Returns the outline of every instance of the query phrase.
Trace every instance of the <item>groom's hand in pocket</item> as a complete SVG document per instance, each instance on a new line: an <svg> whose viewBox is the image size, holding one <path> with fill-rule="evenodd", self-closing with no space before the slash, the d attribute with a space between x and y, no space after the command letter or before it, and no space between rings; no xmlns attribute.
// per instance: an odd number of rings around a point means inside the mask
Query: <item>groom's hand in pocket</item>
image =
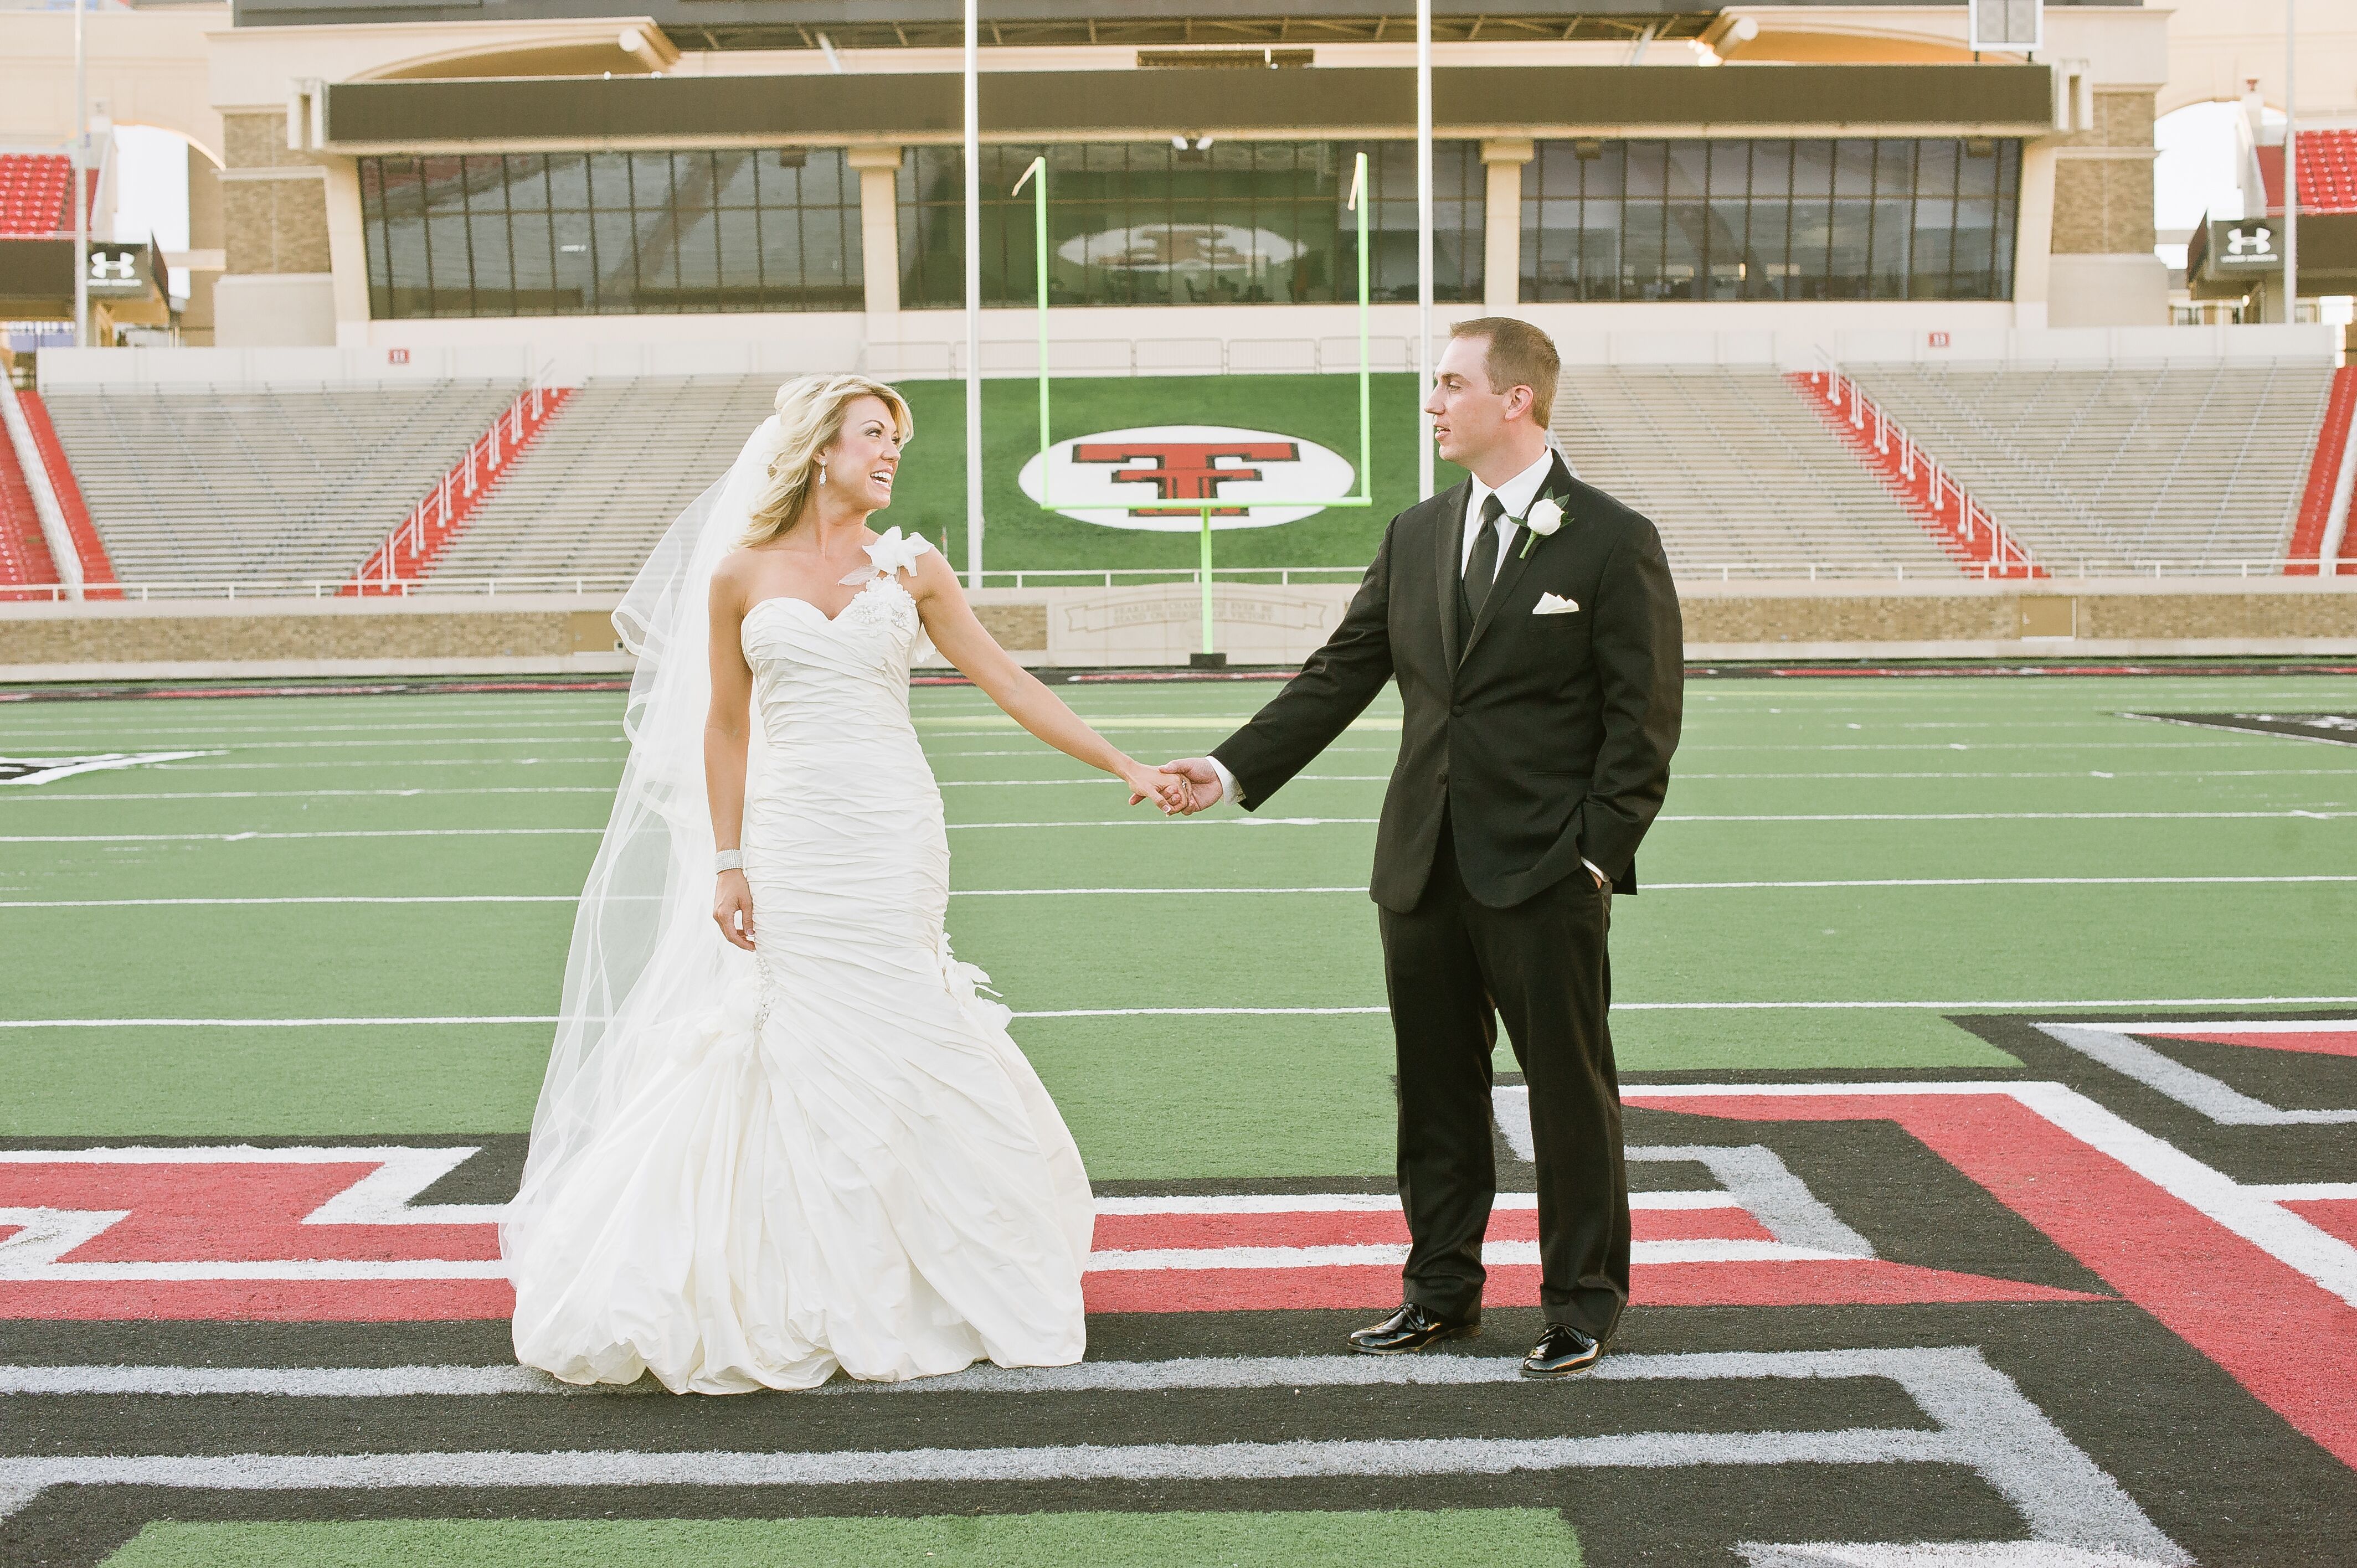
<svg viewBox="0 0 2357 1568"><path fill-rule="evenodd" d="M1223 797L1223 785L1221 774L1208 757L1198 757L1172 761L1163 765L1164 771L1180 776L1189 781L1191 802L1183 814L1193 814L1217 804Z"/></svg>

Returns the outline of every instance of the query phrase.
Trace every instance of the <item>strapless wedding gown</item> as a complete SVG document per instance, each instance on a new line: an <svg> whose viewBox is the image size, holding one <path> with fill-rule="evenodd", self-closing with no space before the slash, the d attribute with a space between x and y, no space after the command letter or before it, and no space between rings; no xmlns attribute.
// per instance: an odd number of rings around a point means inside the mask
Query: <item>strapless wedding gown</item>
<svg viewBox="0 0 2357 1568"><path fill-rule="evenodd" d="M953 1371L985 1357L1007 1367L1071 1364L1085 1347L1082 1282L1094 1220L1091 1193L1076 1146L1039 1079L1006 1032L1007 1011L976 993L981 972L952 959L944 929L949 862L941 798L909 720L908 676L921 636L915 603L896 577L878 576L834 620L798 598L758 602L741 631L767 750L746 802L742 845L753 900L757 976L662 1063L556 1194L516 1281L518 1359L572 1382L630 1382L648 1369L674 1392L813 1387L841 1369L856 1379L894 1380Z"/></svg>

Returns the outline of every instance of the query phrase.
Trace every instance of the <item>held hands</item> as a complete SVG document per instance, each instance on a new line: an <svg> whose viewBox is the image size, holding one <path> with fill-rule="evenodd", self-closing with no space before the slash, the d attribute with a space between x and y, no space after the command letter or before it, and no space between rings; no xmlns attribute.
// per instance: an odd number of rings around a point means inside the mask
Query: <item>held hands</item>
<svg viewBox="0 0 2357 1568"><path fill-rule="evenodd" d="M1181 814L1193 814L1218 803L1223 797L1223 786L1220 773L1208 757L1198 757L1172 761L1163 765L1163 772L1185 780L1189 802L1180 808Z"/></svg>
<svg viewBox="0 0 2357 1568"><path fill-rule="evenodd" d="M1165 814L1189 814L1200 807L1194 804L1188 780L1167 768L1153 768L1126 758L1116 771L1131 789L1130 805L1135 805L1152 798Z"/></svg>
<svg viewBox="0 0 2357 1568"><path fill-rule="evenodd" d="M715 898L714 918L726 940L748 952L755 950L754 913L748 882L742 869L731 869L718 873Z"/></svg>

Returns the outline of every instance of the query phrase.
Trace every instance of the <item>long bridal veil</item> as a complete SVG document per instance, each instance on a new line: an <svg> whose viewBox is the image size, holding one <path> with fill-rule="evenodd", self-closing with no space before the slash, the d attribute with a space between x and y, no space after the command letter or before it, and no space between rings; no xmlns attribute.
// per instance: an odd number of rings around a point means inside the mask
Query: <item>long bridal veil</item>
<svg viewBox="0 0 2357 1568"><path fill-rule="evenodd" d="M726 474L683 510L647 560L612 618L625 646L638 660L623 719L630 747L617 795L576 913L552 1055L535 1112L522 1187L500 1224L501 1249L512 1278L530 1253L539 1219L597 1135L677 1046L683 1032L710 1027L724 1008L750 1015L757 982L752 956L723 940L711 923L715 843L705 793L701 739L710 701L708 595L718 562L742 540L782 436L774 414L755 431ZM762 761L758 728L748 753L748 796Z"/></svg>

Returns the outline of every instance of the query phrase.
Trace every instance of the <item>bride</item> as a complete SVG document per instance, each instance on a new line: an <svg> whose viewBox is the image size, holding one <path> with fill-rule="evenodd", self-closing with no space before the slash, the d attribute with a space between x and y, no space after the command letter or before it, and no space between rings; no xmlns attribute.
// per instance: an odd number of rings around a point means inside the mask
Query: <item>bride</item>
<svg viewBox="0 0 2357 1568"><path fill-rule="evenodd" d="M1000 649L974 616L951 569L922 538L869 532L868 516L887 507L912 419L897 392L865 377L834 374L790 381L727 475L683 513L645 565L614 618L639 660L625 716L630 757L577 914L556 1041L536 1114L521 1191L500 1226L519 1360L572 1382L630 1382L649 1369L673 1392L814 1387L836 1371L885 1381L950 1372L985 1357L1004 1366L1075 1362L1086 1339L1081 1283L1094 1220L1090 1187L1073 1141L973 966L953 960L944 929L949 868L942 802L909 716L909 672L926 638L1027 730L1170 810L1187 802L1185 781L1136 763L1097 734Z"/></svg>

